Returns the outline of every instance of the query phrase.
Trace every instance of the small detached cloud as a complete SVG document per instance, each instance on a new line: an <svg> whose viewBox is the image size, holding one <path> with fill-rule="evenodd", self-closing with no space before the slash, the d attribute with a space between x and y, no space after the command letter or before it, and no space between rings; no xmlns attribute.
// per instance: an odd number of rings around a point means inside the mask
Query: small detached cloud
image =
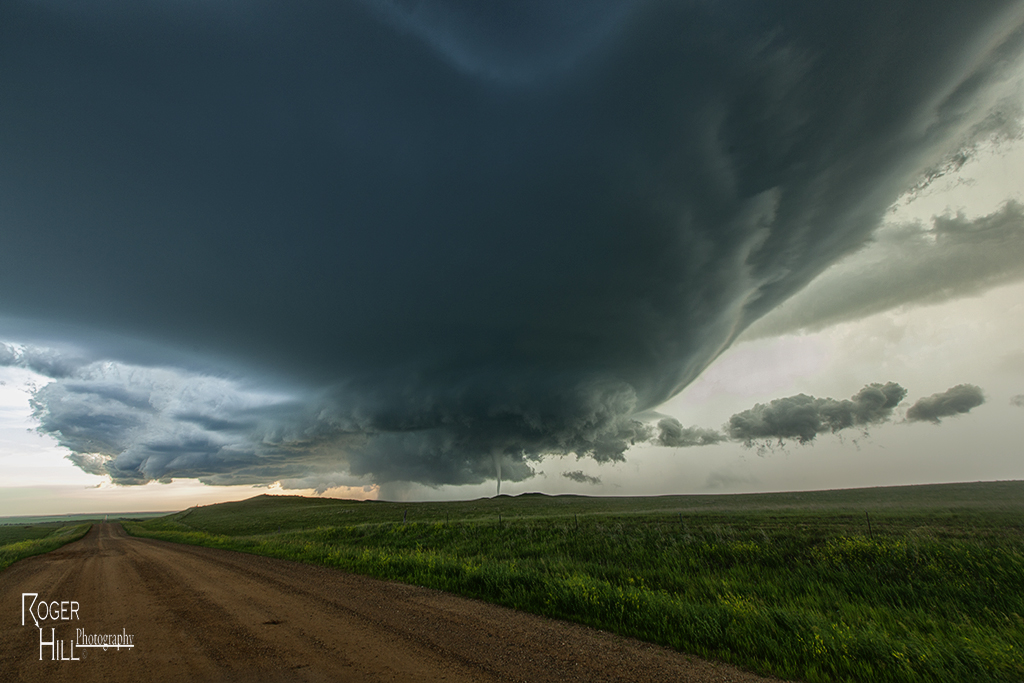
<svg viewBox="0 0 1024 683"><path fill-rule="evenodd" d="M733 415L724 427L729 438L742 442L748 447L770 448L775 441L781 444L793 439L802 445L813 441L817 435L830 432L835 433L851 427L865 427L882 423L890 419L894 409L906 396L906 390L898 384L891 382L885 384L875 383L866 386L850 399L818 398L803 394L773 400L767 404L756 404L753 408Z"/></svg>
<svg viewBox="0 0 1024 683"><path fill-rule="evenodd" d="M684 428L679 421L671 417L666 417L658 422L658 435L653 442L659 445L669 447L685 447L711 445L719 443L726 440L726 436L716 430L694 427Z"/></svg>
<svg viewBox="0 0 1024 683"><path fill-rule="evenodd" d="M561 473L563 477L579 483L595 485L601 484L601 478L593 476L587 475L579 469L575 471Z"/></svg>
<svg viewBox="0 0 1024 683"><path fill-rule="evenodd" d="M941 418L967 413L972 409L983 404L986 400L980 387L968 384L962 384L953 387L944 392L931 395L918 401L908 409L906 416L908 421L929 421L939 425Z"/></svg>
<svg viewBox="0 0 1024 683"><path fill-rule="evenodd" d="M1024 394L1020 394L1013 396L1010 400L1010 404L1019 407L1024 407Z"/></svg>

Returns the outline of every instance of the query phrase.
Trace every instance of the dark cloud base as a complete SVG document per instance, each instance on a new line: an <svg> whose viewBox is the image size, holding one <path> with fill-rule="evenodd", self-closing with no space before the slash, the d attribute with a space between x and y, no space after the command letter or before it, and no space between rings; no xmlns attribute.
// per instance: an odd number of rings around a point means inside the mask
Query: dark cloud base
<svg viewBox="0 0 1024 683"><path fill-rule="evenodd" d="M864 245L892 201L955 151L992 128L993 94L1024 45L1021 3L906 0L762 2L737 9L723 3L667 1L533 4L519 13L500 2L474 9L441 0L415 4L269 0L251 8L217 2L7 0L0 4L0 218L4 225L0 336L15 343L60 342L77 347L72 365L14 359L60 380L36 395L37 418L87 468L101 468L122 484L193 476L214 484L348 476L357 481L456 484L528 477L544 455L565 454L612 461L654 432L633 417L681 391L745 329L841 257ZM658 435L684 442L710 438L668 425Z"/></svg>

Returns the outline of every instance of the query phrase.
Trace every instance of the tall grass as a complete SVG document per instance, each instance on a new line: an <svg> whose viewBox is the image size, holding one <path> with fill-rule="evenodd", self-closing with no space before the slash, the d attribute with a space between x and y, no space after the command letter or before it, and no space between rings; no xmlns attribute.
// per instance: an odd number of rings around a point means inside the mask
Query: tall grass
<svg viewBox="0 0 1024 683"><path fill-rule="evenodd" d="M1024 681L1024 537L1014 514L955 511L931 519L921 511L880 515L869 537L863 515L789 512L596 514L521 515L498 523L494 515L454 519L435 505L432 521L399 522L395 513L409 506L351 504L325 505L265 501L228 508L215 506L127 527L135 534L302 561L463 594L535 613L571 620L783 677L815 681ZM281 523L315 513L324 524L311 529L275 525L273 506L279 505ZM395 520L343 522L357 517ZM553 501L537 501L539 510Z"/></svg>
<svg viewBox="0 0 1024 683"><path fill-rule="evenodd" d="M52 551L70 542L80 539L88 532L92 525L87 523L83 524L56 527L41 525L24 527L16 530L4 530L0 535L0 539L9 541L0 546L0 571L17 561L28 557ZM11 540L19 536L23 536L22 540Z"/></svg>

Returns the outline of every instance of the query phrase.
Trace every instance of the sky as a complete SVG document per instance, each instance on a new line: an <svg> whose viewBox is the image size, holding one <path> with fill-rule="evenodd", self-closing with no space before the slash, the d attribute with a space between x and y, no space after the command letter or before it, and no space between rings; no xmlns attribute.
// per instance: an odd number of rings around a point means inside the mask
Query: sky
<svg viewBox="0 0 1024 683"><path fill-rule="evenodd" d="M1020 447L1024 410L1024 2L681 2L632 0L469 3L385 0L236 2L8 0L0 12L0 515L169 510L268 492L402 500L457 499L532 491L618 495L771 491L1024 478Z"/></svg>

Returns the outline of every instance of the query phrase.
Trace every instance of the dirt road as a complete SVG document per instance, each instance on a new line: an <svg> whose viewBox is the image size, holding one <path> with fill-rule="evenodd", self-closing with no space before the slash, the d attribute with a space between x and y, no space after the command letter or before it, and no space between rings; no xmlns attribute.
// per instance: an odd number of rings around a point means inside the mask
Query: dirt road
<svg viewBox="0 0 1024 683"><path fill-rule="evenodd" d="M693 681L748 682L766 680L727 666L708 663L651 645L422 588L378 581L327 569L244 554L128 537L118 524L98 524L83 539L48 554L21 561L0 573L0 681L133 681L445 681L452 683L467 681ZM85 647L107 634L116 634L132 648Z"/></svg>

